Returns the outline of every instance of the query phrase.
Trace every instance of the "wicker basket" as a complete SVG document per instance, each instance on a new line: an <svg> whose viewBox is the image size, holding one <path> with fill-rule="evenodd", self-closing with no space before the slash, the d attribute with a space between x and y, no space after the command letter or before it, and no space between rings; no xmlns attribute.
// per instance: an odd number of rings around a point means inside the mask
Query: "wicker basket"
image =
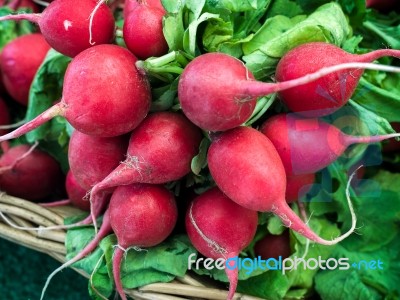
<svg viewBox="0 0 400 300"><path fill-rule="evenodd" d="M158 283L150 284L134 290L125 290L126 294L130 296L134 299L169 300L196 299L226 299L228 291L217 288L217 285L212 282L205 282L204 278L200 278L194 274L187 274L169 283ZM37 204L1 193L0 196L0 211L17 225L27 227L36 227L41 226L45 227L63 224L63 218L72 215L77 212L77 209L69 206L64 206L52 208L45 208ZM62 230L28 231L15 229L9 225L0 217L0 237L15 243L49 255L61 262L65 262L65 258L66 250L64 245L66 232ZM237 293L236 292L234 299L249 300L253 300L262 299ZM80 270L74 269L83 276L89 278L89 275Z"/></svg>

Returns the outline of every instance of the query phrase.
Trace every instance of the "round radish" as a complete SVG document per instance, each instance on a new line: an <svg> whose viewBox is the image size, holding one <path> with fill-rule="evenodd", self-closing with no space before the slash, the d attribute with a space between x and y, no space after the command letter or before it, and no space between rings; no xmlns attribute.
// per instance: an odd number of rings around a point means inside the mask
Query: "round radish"
<svg viewBox="0 0 400 300"><path fill-rule="evenodd" d="M282 234L276 235L268 234L256 243L254 247L254 252L256 256L260 256L262 259L267 260L270 258L274 258L278 260L280 256L284 259L290 256L291 252L289 231L285 230Z"/></svg>
<svg viewBox="0 0 400 300"><path fill-rule="evenodd" d="M144 0L143 3L140 3L126 15L123 28L123 37L126 45L129 50L140 59L146 59L153 56L160 56L168 52L168 45L163 34L163 26L162 21L163 17L166 13L164 9L161 9L155 6L148 5Z"/></svg>
<svg viewBox="0 0 400 300"><path fill-rule="evenodd" d="M240 60L223 53L206 53L195 58L186 66L180 78L178 88L178 96L183 112L192 122L204 130L213 131L224 131L242 125L251 115L255 107L257 97L289 89L296 92L298 87L302 85L302 93L298 91L299 96L292 100L302 106L304 102L319 96L314 84L309 83L321 78L318 82L322 89L335 89L335 93L341 93L340 83L344 83L343 78L348 78L355 74L356 78L349 79L345 86L347 91L354 91L363 69L372 69L399 72L399 68L359 62L370 61L382 56L400 56L400 50L393 50L387 49L375 51L360 57L354 56L354 63L350 58L346 60L339 60L335 63L326 65L322 64L318 69L312 64L308 65L309 57L314 58L327 55L323 48L308 54L302 57L302 68L297 76L288 77L283 75L285 70L292 71L291 64L284 68L287 59L283 58L279 66L281 74L277 83L266 83L256 81L251 73ZM333 74L326 78L335 79L333 83L326 81L323 77L333 72ZM322 44L329 48L330 44ZM308 109L306 103L303 108ZM350 92L345 95L350 97Z"/></svg>
<svg viewBox="0 0 400 300"><path fill-rule="evenodd" d="M321 244L330 245L335 244L347 237L354 231L356 221L351 202L347 193L347 198L352 217L352 226L349 231L331 241L323 239L317 235L294 213L288 205L285 199L286 179L285 169L277 151L269 139L262 133L250 127L239 127L217 135L211 144L208 153L208 165L210 172L218 187L231 199L242 206L256 211L267 212L272 212L278 216L286 226L296 231L311 240Z"/></svg>
<svg viewBox="0 0 400 300"><path fill-rule="evenodd" d="M214 187L194 199L186 214L186 229L191 242L198 251L205 256L215 259L221 258L228 260L238 256L241 251L248 246L255 236L258 222L258 216L257 212L245 208L235 203L222 193L218 188ZM229 292L227 299L232 299L235 292L238 280L238 268L230 268L226 266L225 271L230 283Z"/></svg>
<svg viewBox="0 0 400 300"><path fill-rule="evenodd" d="M122 287L121 276L121 262L124 254L131 248L145 248L154 246L165 240L171 233L177 221L177 209L174 197L165 187L156 185L134 184L135 185L122 186L118 187L114 192L111 198L109 206L110 222L112 229L117 237L118 243L113 256L113 271L116 288L122 299L127 299Z"/></svg>
<svg viewBox="0 0 400 300"><path fill-rule="evenodd" d="M51 194L62 184L63 176L59 165L56 160L46 153L37 149L33 149L27 145L20 145L11 148L0 157L0 189L11 195L30 200L41 200Z"/></svg>
<svg viewBox="0 0 400 300"><path fill-rule="evenodd" d="M41 34L36 33L21 36L8 43L3 49L0 55L0 67L2 71L2 76L3 82L7 91L12 98L18 102L26 106L28 102L30 86L36 73L44 59L50 47Z"/></svg>
<svg viewBox="0 0 400 300"><path fill-rule="evenodd" d="M32 130L56 116L64 116L73 127L83 133L96 136L107 137L118 136L132 131L145 117L149 111L151 99L150 86L147 79L135 68L136 57L126 49L116 45L98 45L83 51L72 60L67 69L64 79L62 100L31 121L25 124L7 135L0 137L0 141L16 138Z"/></svg>
<svg viewBox="0 0 400 300"><path fill-rule="evenodd" d="M161 2L161 0L125 0L124 3L124 8L123 13L124 19L126 19L130 12L136 8L140 5L147 5L151 7L156 8L160 10L165 10Z"/></svg>
<svg viewBox="0 0 400 300"><path fill-rule="evenodd" d="M285 168L287 175L293 175L314 173L322 169L330 164L343 154L347 147L356 143L375 143L387 139L399 136L399 134L394 134L371 136L352 136L344 134L336 127L318 119L308 119L292 114L281 114L268 119L261 127L261 132L266 135L273 144L279 154Z"/></svg>
<svg viewBox="0 0 400 300"><path fill-rule="evenodd" d="M79 185L88 192L95 184L100 182L124 160L127 149L128 140L127 136L121 136L106 138L91 136L82 133L78 131L74 131L71 136L69 144L68 154L68 158L70 169Z"/></svg>
<svg viewBox="0 0 400 300"><path fill-rule="evenodd" d="M139 182L142 183L161 184L180 179L191 171L191 162L193 158L197 153L202 137L201 131L182 115L178 113L170 112L157 112L150 115L132 132L125 161L123 162L103 180L99 183L95 185L91 191L92 211L91 209L93 223L105 205L104 200L105 195L104 191L115 187Z"/></svg>
<svg viewBox="0 0 400 300"><path fill-rule="evenodd" d="M307 84L279 92L280 97L291 111L310 117L315 117L327 115L332 113L344 105L352 95L363 72L363 68L356 70L343 70L325 76ZM286 81L298 78L316 71L322 68L349 62L371 62L383 56L392 56L400 58L400 50L384 49L374 51L361 55L356 55L348 53L336 46L331 44L319 42L314 42L301 45L293 49L283 56L279 62L276 71L276 80L279 82Z"/></svg>
<svg viewBox="0 0 400 300"><path fill-rule="evenodd" d="M97 0L83 0L79 1L79 6L72 0L55 0L40 14L19 14L0 17L0 21L7 20L27 20L38 24L41 31L47 42L57 51L67 56L73 57L86 49L95 45L111 43L114 39L115 27L115 22L111 11L106 4L102 4L96 8L97 4Z"/></svg>
<svg viewBox="0 0 400 300"><path fill-rule="evenodd" d="M68 171L66 178L65 185L69 201L75 206L85 211L90 211L90 202L85 197L87 193L87 191L79 185L71 171Z"/></svg>
<svg viewBox="0 0 400 300"><path fill-rule="evenodd" d="M0 125L6 125L10 124L10 118L9 109L7 105L4 100L0 97ZM0 134L4 134L8 131L4 129L2 130L0 130Z"/></svg>

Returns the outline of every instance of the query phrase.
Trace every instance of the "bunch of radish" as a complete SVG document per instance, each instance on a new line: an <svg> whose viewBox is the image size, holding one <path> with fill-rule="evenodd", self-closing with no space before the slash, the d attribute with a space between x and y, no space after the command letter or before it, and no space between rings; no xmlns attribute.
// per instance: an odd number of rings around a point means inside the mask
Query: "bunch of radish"
<svg viewBox="0 0 400 300"><path fill-rule="evenodd" d="M288 52L278 63L275 83L259 82L240 60L223 53L208 53L197 56L186 66L179 79L178 98L182 111L150 112L152 97L151 82L145 72L137 67L138 60L165 55L169 50L163 31L163 17L167 14L160 1L125 1L123 36L127 48L114 44L116 26L112 12L104 1L82 0L76 6L72 0L54 0L39 14L20 14L0 17L0 21L11 20L27 20L37 23L42 32L21 37L11 42L1 51L0 62L3 81L8 94L18 102L26 106L32 80L50 47L73 58L65 73L61 100L33 120L0 137L0 142L18 138L57 116L63 116L74 129L69 141L68 158L70 169L65 182L68 200L57 204L71 203L90 212L89 216L74 226L94 224L97 235L87 247L51 275L46 285L55 273L81 259L94 250L103 237L114 231L118 241L113 260L113 274L116 288L122 299L126 299L120 277L120 267L123 254L130 249L148 248L163 242L171 233L177 221L177 205L173 194L165 184L181 180L190 174L192 160L198 153L203 136L211 138L206 161L214 186L197 196L186 211L186 231L195 248L205 256L217 259L237 256L253 240L258 224L258 212L270 212L278 216L284 225L314 242L326 245L336 244L351 234L356 226L356 216L348 196L352 225L346 233L331 240L318 236L288 205L309 190L315 179L315 173L326 167L342 155L348 146L355 143L374 143L400 135L396 134L373 136L350 136L318 118L332 113L344 106L353 93L365 69L399 72L398 68L370 63L383 56L400 57L400 50L384 49L361 55L350 54L329 43L307 43ZM54 159L27 145L5 148L0 161L0 188L8 193L35 201L48 196L50 190L59 185L61 171ZM259 97L276 93L292 113L278 114L264 121L259 129L243 125L252 115ZM233 299L238 279L237 270L225 270L230 283L228 299ZM29 47L36 58L27 58L25 47ZM18 188L25 181L31 180L33 187ZM97 230L97 218L104 215L101 227ZM1 110L5 124L10 122L8 115ZM33 179L26 179L29 173L34 174Z"/></svg>

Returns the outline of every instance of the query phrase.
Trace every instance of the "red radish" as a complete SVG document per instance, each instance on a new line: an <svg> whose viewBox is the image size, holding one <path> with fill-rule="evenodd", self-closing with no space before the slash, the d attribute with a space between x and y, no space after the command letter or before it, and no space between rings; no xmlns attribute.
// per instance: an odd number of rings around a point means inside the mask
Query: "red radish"
<svg viewBox="0 0 400 300"><path fill-rule="evenodd" d="M215 137L208 151L208 165L210 172L218 187L231 199L240 205L249 209L264 212L271 212L277 215L287 227L291 228L312 241L326 245L336 244L351 234L355 228L356 219L348 192L347 197L352 217L352 227L348 232L331 241L323 239L317 235L292 211L285 200L286 178L285 169L277 151L269 139L262 133L250 127L238 127L220 134Z"/></svg>
<svg viewBox="0 0 400 300"><path fill-rule="evenodd" d="M362 68L357 70L344 70L330 74L307 84L279 92L280 97L290 110L308 117L317 117L330 114L337 110L345 104L352 95L363 72ZM276 79L280 82L295 79L319 70L324 67L327 67L343 63L354 62L361 62L365 63L370 62L385 56L392 56L400 58L400 50L384 49L374 51L361 55L357 55L349 53L334 45L320 42L314 42L301 45L288 52L279 62L276 71Z"/></svg>
<svg viewBox="0 0 400 300"><path fill-rule="evenodd" d="M373 8L382 12L390 12L390 10L400 9L400 4L398 0L366 0L366 7L369 8Z"/></svg>
<svg viewBox="0 0 400 300"><path fill-rule="evenodd" d="M45 198L55 191L60 185L63 179L60 167L56 160L48 154L38 149L34 149L27 145L19 145L11 148L0 157L0 189L14 196L30 200L37 200Z"/></svg>
<svg viewBox="0 0 400 300"><path fill-rule="evenodd" d="M117 136L130 132L142 121L149 111L151 99L150 87L147 79L135 68L136 57L126 49L116 45L98 45L84 51L74 58L68 67L64 79L62 100L41 114L36 118L8 134L0 137L0 141L16 138L32 130L56 116L63 116L76 129L83 133L96 136L107 137Z"/></svg>
<svg viewBox="0 0 400 300"><path fill-rule="evenodd" d="M123 31L123 37L126 45L129 50L140 59L146 59L153 56L157 57L167 53L168 51L168 45L163 34L163 26L162 21L163 17L166 13L166 11L155 6L151 6L144 1L139 1L138 5L127 14L124 22Z"/></svg>
<svg viewBox="0 0 400 300"><path fill-rule="evenodd" d="M9 109L7 105L4 100L0 97L0 126L3 125L8 125L10 122L10 118ZM8 131L6 130L0 130L0 134L4 134Z"/></svg>
<svg viewBox="0 0 400 300"><path fill-rule="evenodd" d="M127 136L121 136L104 138L87 135L75 130L72 134L70 139L68 153L68 158L70 169L79 185L86 191L90 190L94 185L101 181L119 165L122 160L123 162L128 146L128 140Z"/></svg>
<svg viewBox="0 0 400 300"><path fill-rule="evenodd" d="M95 250L98 245L103 238L112 233L112 229L111 227L109 214L108 209L104 214L102 224L99 230L93 239L74 257L60 266L49 275L47 279L44 287L43 287L40 300L44 299L45 292L51 280L57 273L66 268L70 266L74 263L82 259L88 255Z"/></svg>
<svg viewBox="0 0 400 300"><path fill-rule="evenodd" d="M315 180L315 176L314 172L309 174L304 174L287 176L286 195L285 197L287 202L290 203L294 202L302 197L310 191Z"/></svg>
<svg viewBox="0 0 400 300"><path fill-rule="evenodd" d="M95 45L112 43L114 38L115 26L114 18L110 9L104 3L97 7L97 0L83 0L79 1L79 7L74 0L56 0L46 7L41 14L19 14L0 17L0 21L7 20L27 20L38 24L41 31L47 42L57 51L67 56L74 57L79 53L86 49Z"/></svg>
<svg viewBox="0 0 400 300"><path fill-rule="evenodd" d="M150 115L132 132L129 143L126 160L123 162L102 181L94 186L91 192L92 209L91 210L93 223L105 205L104 197L105 195L104 191L123 185L135 183L141 183L162 184L179 179L187 174L191 171L191 161L197 153L202 137L201 131L190 122L182 114L171 112L157 112Z"/></svg>
<svg viewBox="0 0 400 300"><path fill-rule="evenodd" d="M240 60L223 53L206 53L195 58L186 66L180 78L178 88L178 96L183 112L192 122L204 130L215 131L224 131L242 125L251 115L254 109L257 97L266 95L288 89L295 90L302 84L302 90L308 91L307 96L298 97L294 100L303 105L304 99L312 99L318 91L311 82L320 78L319 84L324 83L325 79L321 77L331 73L336 73L326 78L336 78L345 74L355 73L361 75L363 69L372 69L399 72L399 68L357 62L361 61L371 61L382 56L400 56L400 50L383 49L363 56L353 56L358 61L353 63L349 60L341 60L324 68L323 63L318 69L312 65L307 69L309 58L303 56L303 72L296 79L284 78L278 78L278 83L266 83L256 81L251 73ZM354 90L359 77L355 80L349 80L347 90ZM307 54L312 57L327 56L321 48L318 52ZM286 59L282 58L280 66L280 73L284 73ZM340 92L340 87L336 79L335 84L336 90ZM332 45L320 43L329 49ZM350 71L341 71L346 69L359 69ZM323 89L328 86L322 85ZM328 89L332 88L331 84ZM347 62L342 64L339 62Z"/></svg>
<svg viewBox="0 0 400 300"><path fill-rule="evenodd" d="M214 187L197 197L192 203L186 214L186 229L191 242L198 251L205 256L216 260L220 258L228 260L237 257L242 250L248 246L255 236L258 222L258 216L257 212L245 208L235 203L222 193L218 188ZM235 292L238 280L238 268L231 269L225 266L225 271L230 283L229 291L227 299L232 299Z"/></svg>
<svg viewBox="0 0 400 300"><path fill-rule="evenodd" d="M265 260L272 258L279 259L279 255L284 259L290 256L291 252L289 231L285 230L282 234L278 235L268 234L260 240L255 244L254 249L255 255L260 257Z"/></svg>
<svg viewBox="0 0 400 300"><path fill-rule="evenodd" d="M79 184L71 171L68 171L66 178L65 185L66 190L68 195L68 198L72 204L73 205L85 211L90 211L90 204L89 199L85 199L86 194L87 196L87 191L79 185Z"/></svg>
<svg viewBox="0 0 400 300"><path fill-rule="evenodd" d="M7 91L12 98L18 102L26 106L28 102L30 86L36 73L43 61L50 47L41 34L37 33L20 36L8 43L3 49L0 55L0 67L2 70L2 76L3 82Z"/></svg>
<svg viewBox="0 0 400 300"><path fill-rule="evenodd" d="M147 5L151 7L156 8L160 10L165 10L161 2L161 0L125 0L124 3L124 8L123 13L124 19L126 19L130 12L135 9L140 5Z"/></svg>
<svg viewBox="0 0 400 300"><path fill-rule="evenodd" d="M121 276L121 263L123 255L131 248L138 250L154 246L165 240L171 233L177 221L177 208L173 194L168 191L165 187L161 186L145 184L133 184L135 185L120 186L115 190L111 198L109 206L110 221L112 229L117 237L118 243L113 256L113 272L116 289L123 300L127 299L122 287Z"/></svg>
<svg viewBox="0 0 400 300"><path fill-rule="evenodd" d="M319 119L308 119L292 114L281 114L268 119L261 127L260 131L268 137L275 147L284 165L287 175L293 175L314 173L322 169L330 164L343 154L347 147L356 143L375 143L387 139L400 136L400 134L394 134L371 136L352 136L344 134L337 128Z"/></svg>

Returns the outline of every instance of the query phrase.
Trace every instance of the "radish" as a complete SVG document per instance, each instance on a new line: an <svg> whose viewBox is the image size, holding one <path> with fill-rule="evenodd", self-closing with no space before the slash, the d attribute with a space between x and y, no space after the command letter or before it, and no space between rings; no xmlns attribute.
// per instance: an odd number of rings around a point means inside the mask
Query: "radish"
<svg viewBox="0 0 400 300"><path fill-rule="evenodd" d="M69 170L66 177L65 183L65 187L67 192L68 198L70 200L71 204L85 211L90 211L90 203L87 198L86 200L85 198L87 194L87 191L79 185L79 184L71 171L72 170Z"/></svg>
<svg viewBox="0 0 400 300"><path fill-rule="evenodd" d="M161 2L161 0L126 0L124 1L124 5L123 14L125 20L130 13L130 12L135 9L140 5L142 4L147 5L151 7L156 8L160 10L165 10Z"/></svg>
<svg viewBox="0 0 400 300"><path fill-rule="evenodd" d="M313 99L318 91L315 85L309 83L319 78L319 83L323 89L332 89L332 84L328 83L329 87L324 83L326 79L320 78L331 73L336 73L326 78L341 78L346 74L357 74L357 80L348 79L346 90L354 90L363 69L372 69L399 72L400 68L362 63L358 61L371 61L379 57L387 55L395 56L400 55L400 51L387 49L375 51L360 57L348 55L348 60L340 60L333 64L327 64L327 68L323 63L317 68L312 65L308 66L308 56L312 58L322 56L327 57L325 50L321 49L309 53L307 57L302 57L303 67L302 72L292 80L286 77L278 78L279 83L265 83L256 81L251 73L240 60L223 53L206 53L195 58L186 66L179 80L178 95L182 110L191 121L202 129L210 131L224 131L242 125L251 115L254 110L257 97L263 96L290 88L297 91L298 86L302 85L303 95L294 99L303 106L304 99ZM287 59L283 58L279 66L281 75L286 68L290 72L290 64L284 68ZM335 79L335 88L340 95L340 87L337 79ZM332 46L328 44L321 44L329 50ZM346 69L359 69L350 71L339 71ZM355 63L350 59L354 57ZM307 94L303 94L306 89Z"/></svg>
<svg viewBox="0 0 400 300"><path fill-rule="evenodd" d="M3 125L8 125L10 122L10 116L9 109L5 101L0 96L0 126ZM0 129L0 134L4 134L8 131L4 129L2 129L1 131Z"/></svg>
<svg viewBox="0 0 400 300"><path fill-rule="evenodd" d="M8 43L3 49L0 55L0 67L2 70L2 79L7 91L12 98L21 104L26 105L28 104L29 92L33 79L44 59L50 47L41 34L36 33L21 36Z"/></svg>
<svg viewBox="0 0 400 300"><path fill-rule="evenodd" d="M96 136L107 137L117 136L130 132L142 121L149 111L151 99L150 86L147 79L135 68L136 57L126 49L116 45L98 45L84 51L75 57L69 65L64 78L62 100L31 121L8 134L0 137L0 141L16 138L32 130L56 116L64 116L73 127L83 133Z"/></svg>
<svg viewBox="0 0 400 300"><path fill-rule="evenodd" d="M72 134L70 139L68 153L68 158L70 169L79 185L87 191L91 189L96 184L101 181L123 161L126 153L128 140L127 136L121 136L105 138L98 137L87 135L75 130Z"/></svg>
<svg viewBox="0 0 400 300"><path fill-rule="evenodd" d="M218 188L214 187L195 198L187 212L185 222L188 235L193 245L200 253L207 257L215 259L226 259L228 264L230 259L237 257L242 250L248 246L255 236L258 222L258 215L256 211L250 210L238 205L221 192ZM238 280L238 268L230 268L225 265L225 271L230 283L229 291L227 299L232 299L235 292Z"/></svg>
<svg viewBox="0 0 400 300"><path fill-rule="evenodd" d="M287 176L286 195L285 197L287 202L290 203L294 202L298 200L309 192L315 180L315 176L314 172L309 174L304 174Z"/></svg>
<svg viewBox="0 0 400 300"><path fill-rule="evenodd" d="M110 224L118 240L118 244L113 256L113 272L116 288L122 299L127 299L124 293L121 280L121 262L123 256L130 248L139 251L143 248L155 246L165 240L171 233L177 221L177 208L173 194L168 191L165 187L161 186L145 184L134 184L126 186L119 186L114 192L109 203Z"/></svg>
<svg viewBox="0 0 400 300"><path fill-rule="evenodd" d="M9 20L27 20L38 24L41 31L47 42L57 51L67 56L74 57L84 50L95 45L111 43L114 39L115 23L111 10L104 3L97 7L97 0L83 0L79 1L79 7L74 0L56 0L46 7L41 14L24 14L11 15L0 17L0 21Z"/></svg>
<svg viewBox="0 0 400 300"><path fill-rule="evenodd" d="M11 148L0 157L0 189L13 196L19 197L30 200L37 200L45 198L51 194L62 184L63 176L58 162L48 154L38 149L27 145L19 145Z"/></svg>
<svg viewBox="0 0 400 300"><path fill-rule="evenodd" d="M91 211L93 223L100 212L105 206L104 191L109 191L117 186L126 185L134 183L142 183L161 184L180 179L191 171L191 161L197 153L202 137L201 131L190 122L182 114L171 112L158 112L149 115L132 133L130 139L126 159L101 182L95 185L91 191Z"/></svg>
<svg viewBox="0 0 400 300"><path fill-rule="evenodd" d="M262 240L257 241L254 247L254 252L256 256L260 256L262 259L266 260L270 258L274 258L278 260L280 256L284 259L291 255L290 238L289 231L285 230L282 234L278 235L268 234L261 239Z"/></svg>
<svg viewBox="0 0 400 300"><path fill-rule="evenodd" d="M287 227L291 228L312 241L326 245L333 245L350 235L355 230L356 219L348 192L347 198L352 217L352 227L348 232L331 241L323 239L317 235L292 211L285 200L286 178L285 169L277 151L269 139L262 133L250 127L238 127L215 136L208 151L208 165L210 172L218 187L232 200L246 208L263 212L271 212L277 215Z"/></svg>
<svg viewBox="0 0 400 300"><path fill-rule="evenodd" d="M332 113L344 105L352 95L363 72L362 68L357 70L345 70L331 74L302 86L285 90L279 92L280 97L290 110L308 117L317 117L327 115ZM361 55L350 54L335 45L319 42L314 42L301 45L293 49L283 56L279 62L276 69L276 80L280 82L295 79L316 71L322 68L344 63L353 62L361 62L365 63L370 62L385 56L392 56L400 58L400 50L384 49L374 51Z"/></svg>
<svg viewBox="0 0 400 300"><path fill-rule="evenodd" d="M166 12L162 7L162 9L154 5L147 4L146 1L138 1L138 5L131 10L126 15L123 28L123 37L126 45L129 50L140 59L146 59L153 56L160 56L168 52L168 45L164 37L162 20Z"/></svg>
<svg viewBox="0 0 400 300"><path fill-rule="evenodd" d="M357 143L375 143L387 139L400 136L400 134L394 134L371 136L353 136L345 134L335 127L319 119L306 119L300 116L293 114L279 114L265 121L260 130L273 144L279 154L288 175L294 175L312 173L319 171L335 161L338 157L342 155L348 146ZM312 148L308 147L305 145L312 145Z"/></svg>
<svg viewBox="0 0 400 300"><path fill-rule="evenodd" d="M10 2L6 5L9 7L13 10L21 10L30 9L32 12L37 13L39 12L39 7L31 0L11 0L13 1L8 1Z"/></svg>
<svg viewBox="0 0 400 300"><path fill-rule="evenodd" d="M98 245L103 238L112 233L112 229L111 227L109 214L108 209L104 214L102 224L99 230L93 239L74 257L60 266L49 275L47 279L44 287L43 287L40 300L44 299L45 292L51 280L57 273L66 268L70 266L74 263L82 259L88 255L95 250Z"/></svg>

